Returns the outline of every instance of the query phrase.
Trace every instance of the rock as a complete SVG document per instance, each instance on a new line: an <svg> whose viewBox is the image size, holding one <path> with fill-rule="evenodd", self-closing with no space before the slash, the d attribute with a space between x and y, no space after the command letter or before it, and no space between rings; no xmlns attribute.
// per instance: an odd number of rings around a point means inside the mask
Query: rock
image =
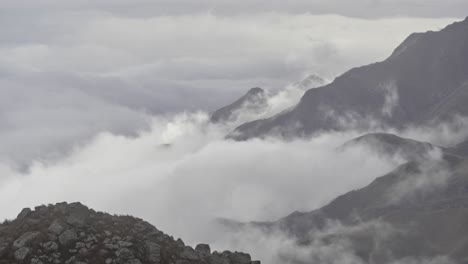
<svg viewBox="0 0 468 264"><path fill-rule="evenodd" d="M132 251L130 249L126 248L119 248L115 253L116 256L123 260L130 260L134 259L134 255Z"/></svg>
<svg viewBox="0 0 468 264"><path fill-rule="evenodd" d="M29 208L25 208L18 214L17 219L17 220L21 220L23 219L31 213L33 211Z"/></svg>
<svg viewBox="0 0 468 264"><path fill-rule="evenodd" d="M86 219L87 218L86 214L79 212L74 212L67 217L66 222L71 225L77 227L82 227L85 225Z"/></svg>
<svg viewBox="0 0 468 264"><path fill-rule="evenodd" d="M230 259L232 263L233 264L250 264L251 262L251 256L248 254L239 252L235 252L230 255Z"/></svg>
<svg viewBox="0 0 468 264"><path fill-rule="evenodd" d="M85 248L86 247L85 243L81 242L77 242L75 245L75 248L80 249L81 248Z"/></svg>
<svg viewBox="0 0 468 264"><path fill-rule="evenodd" d="M78 238L77 234L73 229L69 229L64 232L59 236L59 240L60 244L64 246L68 246L72 243L76 241Z"/></svg>
<svg viewBox="0 0 468 264"><path fill-rule="evenodd" d="M149 264L160 264L161 260L161 258L160 254L161 248L159 244L150 241L146 241L145 244L144 249L145 247L146 259L147 259Z"/></svg>
<svg viewBox="0 0 468 264"><path fill-rule="evenodd" d="M165 234L143 220L129 216L119 216L96 212L80 204L64 204L37 207L38 212L34 211L27 214L20 220L14 220L10 223L0 224L0 264L92 264L97 263L124 264L236 264L230 262L229 254L216 256L210 254L210 247L205 244L199 244L195 250L189 246L185 246L181 239L176 240L171 236ZM11 236L16 233L18 237Z"/></svg>
<svg viewBox="0 0 468 264"><path fill-rule="evenodd" d="M9 247L9 244L6 242L4 242L0 241L0 258L4 256L8 251Z"/></svg>
<svg viewBox="0 0 468 264"><path fill-rule="evenodd" d="M185 246L182 251L180 255L180 258L188 260L193 260L195 261L200 259L200 257L194 249L189 246Z"/></svg>
<svg viewBox="0 0 468 264"><path fill-rule="evenodd" d="M35 231L33 232L29 232L25 233L14 241L13 243L13 247L14 249L18 249L20 248L28 245L42 234L39 232Z"/></svg>
<svg viewBox="0 0 468 264"><path fill-rule="evenodd" d="M134 244L133 243L126 241L119 241L116 243L120 246L118 247L130 247Z"/></svg>
<svg viewBox="0 0 468 264"><path fill-rule="evenodd" d="M49 226L48 231L48 232L54 235L58 236L65 230L65 226L57 220L56 220Z"/></svg>
<svg viewBox="0 0 468 264"><path fill-rule="evenodd" d="M14 252L14 256L15 260L19 261L23 261L29 254L31 250L30 248L26 247L21 247Z"/></svg>
<svg viewBox="0 0 468 264"><path fill-rule="evenodd" d="M207 244L199 244L195 247L195 251L201 256L205 257L210 255L211 254L211 250L209 245Z"/></svg>
<svg viewBox="0 0 468 264"><path fill-rule="evenodd" d="M54 251L58 250L59 247L58 244L52 241L49 241L44 243L43 242L42 247L45 249L43 250L50 251Z"/></svg>

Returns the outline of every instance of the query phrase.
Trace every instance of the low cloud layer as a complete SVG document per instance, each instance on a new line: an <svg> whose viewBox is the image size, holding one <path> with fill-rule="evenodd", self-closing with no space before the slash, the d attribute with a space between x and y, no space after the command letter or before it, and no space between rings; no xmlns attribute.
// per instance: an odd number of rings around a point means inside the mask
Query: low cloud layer
<svg viewBox="0 0 468 264"><path fill-rule="evenodd" d="M25 9L27 1L1 3L0 71L0 160L25 169L36 159L54 159L91 139L95 134L106 131L123 135L130 135L149 126L147 121L153 115L162 113L199 110L211 111L236 99L251 87L258 86L268 89L273 93L311 73L330 79L352 67L384 59L406 36L415 31L437 30L456 19L452 18L387 18L370 20L332 15L317 15L280 12L264 12L236 14L220 14L209 11L188 13L141 15L120 13L102 6L89 3L81 7L40 1L50 9ZM284 101L274 103L282 108L296 103L301 91Z"/></svg>

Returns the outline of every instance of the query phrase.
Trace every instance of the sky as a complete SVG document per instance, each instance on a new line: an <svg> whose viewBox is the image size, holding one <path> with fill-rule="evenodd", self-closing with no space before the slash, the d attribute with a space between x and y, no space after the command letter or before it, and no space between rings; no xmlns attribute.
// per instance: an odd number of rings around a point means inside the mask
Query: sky
<svg viewBox="0 0 468 264"><path fill-rule="evenodd" d="M191 243L202 240L216 241L208 231L210 221L217 217L229 218L241 221L276 219L297 210L310 210L323 205L337 195L354 188L358 188L395 167L402 160L382 159L359 149L339 154L334 150L347 140L360 135L358 131L326 135L310 140L299 140L287 143L279 140L257 140L239 143L224 140L224 136L240 123L277 113L296 103L304 91L292 84L313 73L329 81L352 68L383 60L411 33L440 29L465 17L464 10L468 10L468 1L377 0L285 1L250 0L230 1L194 1L104 0L100 1L4 0L0 3L0 146L0 218L12 218L23 207L62 201L78 201L112 213L130 213L149 220L166 232L185 238ZM207 122L210 112L235 100L252 87L263 87L270 94L267 112L242 115L234 123L213 125ZM415 128L405 131L408 136L447 145L455 143L466 134L456 134L448 123L428 134L427 129ZM463 120L456 123L465 129L468 123ZM357 167L363 155L369 160ZM218 240L217 246L233 244ZM285 159L295 166L284 166ZM188 218L194 223L190 226L185 225Z"/></svg>

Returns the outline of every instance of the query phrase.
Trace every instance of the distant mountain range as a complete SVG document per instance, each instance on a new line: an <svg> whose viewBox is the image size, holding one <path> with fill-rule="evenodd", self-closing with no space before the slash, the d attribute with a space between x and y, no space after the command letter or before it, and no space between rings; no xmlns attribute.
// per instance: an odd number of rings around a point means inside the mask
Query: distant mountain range
<svg viewBox="0 0 468 264"><path fill-rule="evenodd" d="M323 130L343 130L351 126L364 127L371 121L382 125L400 128L410 125L420 125L439 120L445 120L457 115L468 115L468 27L468 19L450 25L438 32L415 33L411 35L384 61L353 69L338 77L328 85L308 90L294 108L271 117L246 123L238 127L228 136L239 141L255 137L264 137L270 135L286 137L307 136Z"/></svg>
<svg viewBox="0 0 468 264"><path fill-rule="evenodd" d="M389 263L407 258L432 258L443 256L452 261L443 263L468 263L468 204L468 156L460 154L459 150L435 146L429 143L402 138L391 134L374 133L361 136L344 144L336 151L345 151L349 148L360 146L380 155L400 155L408 160L387 174L377 178L364 188L352 191L340 196L321 208L308 212L295 212L276 221L268 222L239 223L225 220L221 223L232 229L257 228L267 233L283 232L297 241L299 247L315 247L319 239L320 245L331 246L345 241L349 250L364 263ZM289 255L283 260L288 263L305 263ZM434 151L440 155L428 155ZM334 223L341 228L332 228Z"/></svg>
<svg viewBox="0 0 468 264"><path fill-rule="evenodd" d="M400 157L404 163L387 174L379 177L365 187L343 194L321 208L307 212L295 212L277 221L265 222L240 223L224 219L221 223L233 229L255 227L267 233L283 232L296 240L298 246L307 247L345 243L349 250L361 261L349 263L393 263L398 260L444 257L445 262L436 260L429 263L468 263L468 139L454 146L437 146L429 142L423 142L386 133L367 133L340 146L336 151L346 151L350 148L360 147L385 158ZM236 128L228 137L237 140L246 140L257 137L275 136L287 139L313 135L318 132L334 130L365 129L376 124L384 129L390 127L397 131L408 126L426 125L449 120L457 116L468 117L468 19L452 24L437 32L413 33L384 61L353 69L338 77L330 84L308 90L296 106L271 117L246 123ZM305 263L292 255L283 258L285 263ZM311 256L310 262L320 263Z"/></svg>

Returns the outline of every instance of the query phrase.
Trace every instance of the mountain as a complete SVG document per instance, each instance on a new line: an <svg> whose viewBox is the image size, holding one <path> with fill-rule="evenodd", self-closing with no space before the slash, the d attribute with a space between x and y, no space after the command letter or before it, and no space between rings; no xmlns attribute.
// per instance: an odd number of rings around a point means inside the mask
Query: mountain
<svg viewBox="0 0 468 264"><path fill-rule="evenodd" d="M239 111L249 111L260 112L267 107L267 95L263 89L256 87L257 88L252 88L243 96L234 102L213 112L210 119L211 122L216 123L227 122L235 120Z"/></svg>
<svg viewBox="0 0 468 264"><path fill-rule="evenodd" d="M425 262L404 262L405 259L437 259L433 263L468 263L468 205L468 156L453 154L452 149L435 146L429 143L402 138L391 134L376 133L364 135L348 142L339 151L361 144L366 145L382 155L392 155L396 153L406 155L410 160L392 171L376 179L365 187L343 194L321 208L308 212L295 212L274 222L228 223L227 228L238 229L255 227L267 233L276 234L280 231L296 241L298 246L305 249L309 247L331 248L344 247L359 260L351 263L427 263ZM284 261L288 263L306 263L292 254L285 257ZM426 155L428 151L440 150L441 156ZM310 254L310 261L318 257ZM445 262L449 258L452 262Z"/></svg>
<svg viewBox="0 0 468 264"><path fill-rule="evenodd" d="M446 158L455 157L461 157L461 150L453 149L437 146L427 142L422 142L407 138L403 138L393 134L385 133L369 133L344 143L338 150L345 150L352 147L361 146L365 147L374 153L382 156L393 157L398 155L406 161L420 161L428 159L433 155L440 155Z"/></svg>
<svg viewBox="0 0 468 264"><path fill-rule="evenodd" d="M200 244L193 248L184 244L181 239L175 240L170 236L158 230L150 224L140 219L129 216L117 216L95 211L79 203L59 203L55 205L37 206L34 211L28 208L23 209L16 219L12 221L6 221L0 225L0 263L4 264L21 263L44 264L48 263L83 264L87 263L94 264L167 264L171 263L178 264L259 264L259 261L252 261L249 254L238 252L211 252L209 245Z"/></svg>
<svg viewBox="0 0 468 264"><path fill-rule="evenodd" d="M454 147L455 152L461 155L468 156L468 140L465 141L458 144Z"/></svg>
<svg viewBox="0 0 468 264"><path fill-rule="evenodd" d="M300 81L293 84L294 87L304 90L318 87L322 86L326 84L326 81L322 78L314 74L311 74L304 79Z"/></svg>
<svg viewBox="0 0 468 264"><path fill-rule="evenodd" d="M384 61L353 69L336 78L331 84L308 90L294 108L270 118L245 123L234 130L230 137L238 140L242 140L274 134L285 137L292 137L300 135L309 135L324 130L339 130L353 126L365 126L371 121L376 121L383 125L399 128L409 125L417 125L436 120L442 120L450 118L456 114L468 116L468 59L468 18L463 21L454 23L437 32L415 33L411 35Z"/></svg>

